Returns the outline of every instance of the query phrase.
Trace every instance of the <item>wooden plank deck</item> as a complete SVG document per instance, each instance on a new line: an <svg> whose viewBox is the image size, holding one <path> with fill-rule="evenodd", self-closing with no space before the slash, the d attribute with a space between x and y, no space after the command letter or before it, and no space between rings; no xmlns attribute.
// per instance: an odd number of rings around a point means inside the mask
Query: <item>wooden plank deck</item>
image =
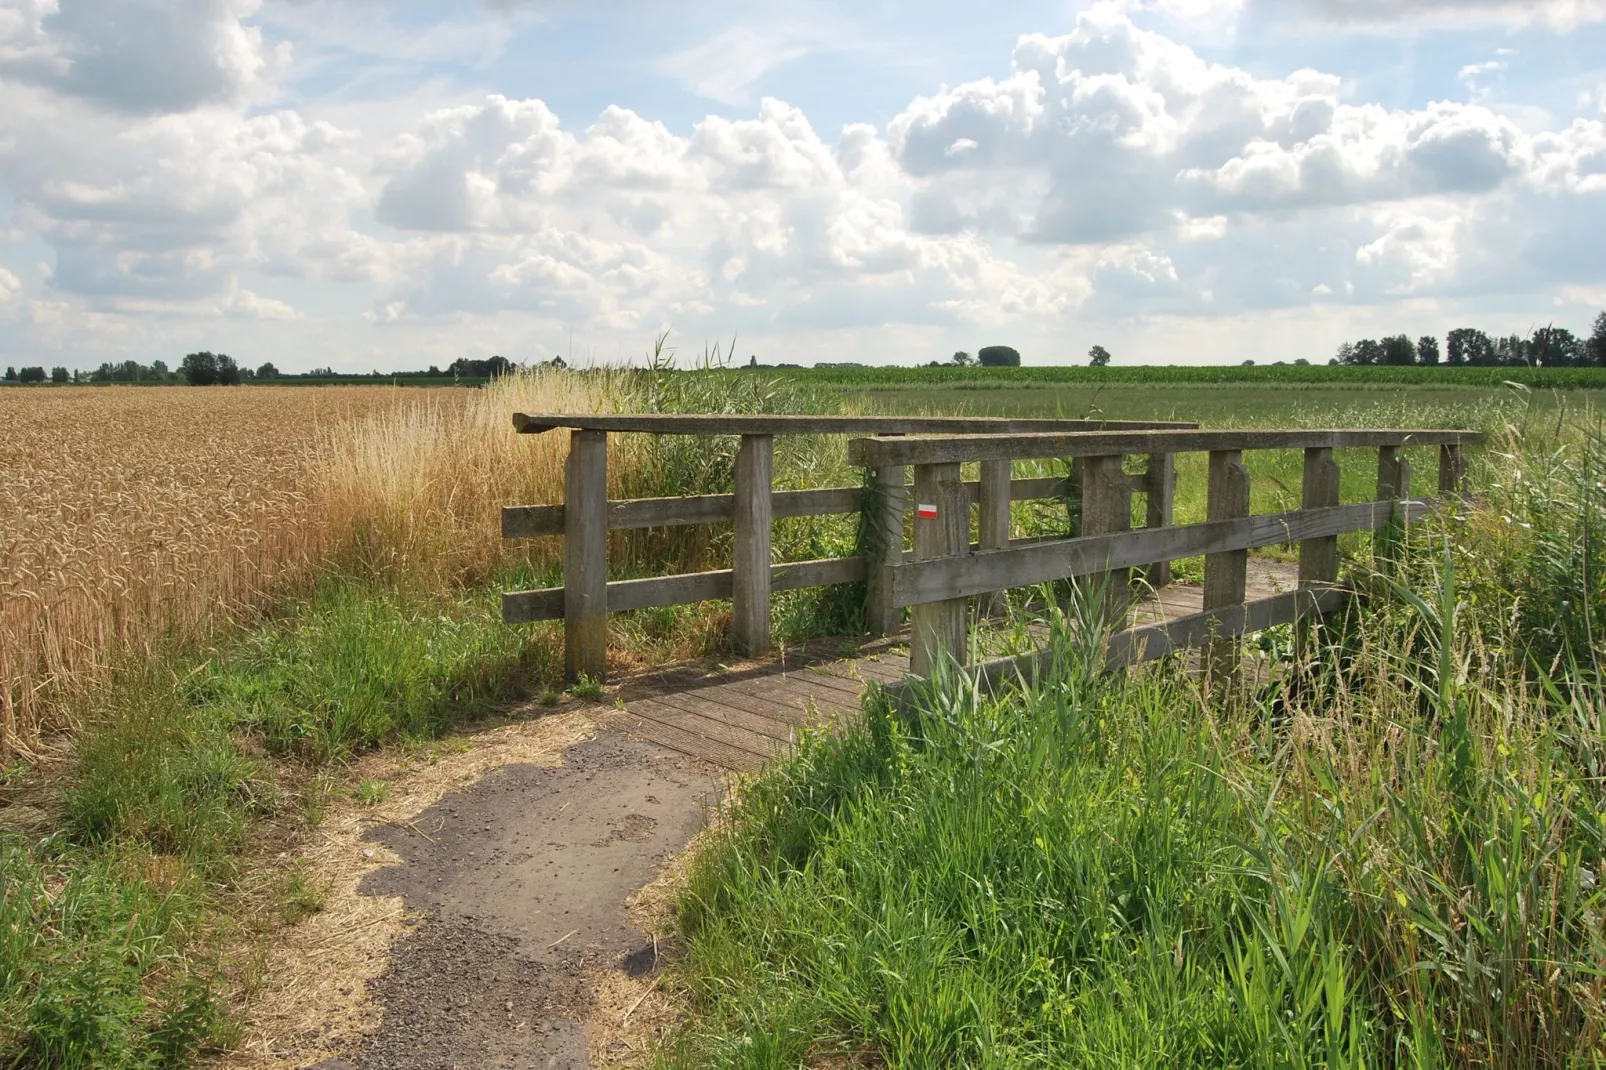
<svg viewBox="0 0 1606 1070"><path fill-rule="evenodd" d="M604 718L631 733L735 771L751 772L787 750L804 724L830 725L857 712L862 695L871 682L894 683L910 670L906 635L859 642L840 639L820 640L768 659L725 665L694 663L652 670L621 682L614 711ZM1199 612L1202 606L1202 586L1174 583L1135 607L1134 624L1150 624ZM1249 600L1293 590L1297 572L1292 564L1251 558L1247 583Z"/></svg>

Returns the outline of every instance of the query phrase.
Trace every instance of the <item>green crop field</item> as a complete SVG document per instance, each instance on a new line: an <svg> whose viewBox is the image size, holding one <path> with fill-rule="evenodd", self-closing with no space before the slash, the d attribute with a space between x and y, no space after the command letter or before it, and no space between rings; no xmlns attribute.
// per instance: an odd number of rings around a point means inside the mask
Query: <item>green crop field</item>
<svg viewBox="0 0 1606 1070"><path fill-rule="evenodd" d="M1273 365L1177 366L1152 365L1096 368L1090 366L960 367L956 366L924 367L897 366L784 369L784 373L802 382L865 386L960 385L981 389L1047 383L1089 383L1110 386L1157 383L1190 384L1244 383L1273 385L1316 384L1364 388L1384 385L1498 387L1508 382L1541 389L1606 389L1606 367L1402 366Z"/></svg>

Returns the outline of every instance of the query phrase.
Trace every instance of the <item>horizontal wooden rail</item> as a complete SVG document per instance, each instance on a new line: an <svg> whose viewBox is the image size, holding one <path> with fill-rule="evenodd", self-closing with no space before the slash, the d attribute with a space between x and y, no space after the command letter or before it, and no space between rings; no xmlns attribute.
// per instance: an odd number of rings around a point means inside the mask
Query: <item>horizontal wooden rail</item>
<svg viewBox="0 0 1606 1070"><path fill-rule="evenodd" d="M1153 428L1191 428L1199 425L1186 422L1069 420L1044 418L877 416L679 414L586 414L514 413L512 419L517 433L536 434L559 428L596 431L694 435L877 434L947 434Z"/></svg>
<svg viewBox="0 0 1606 1070"><path fill-rule="evenodd" d="M1302 620L1326 616L1340 609L1352 595L1339 587L1297 590L1213 611L1200 612L1153 624L1110 633L1105 650L1105 665L1112 670L1158 659L1183 649L1201 647L1207 639L1216 634L1253 632ZM1049 648L1013 656L997 658L959 669L983 691L993 692L1015 681L1031 682L1045 676L1059 654ZM897 704L908 701L909 689L924 682L912 678L882 688Z"/></svg>
<svg viewBox="0 0 1606 1070"><path fill-rule="evenodd" d="M618 612L732 597L734 572L728 569L697 573L610 582L606 584L606 612ZM867 572L865 561L859 556L770 565L770 590L780 591L863 581ZM525 623L564 618L564 587L537 590L505 593L502 599L503 620L507 623Z"/></svg>
<svg viewBox="0 0 1606 1070"><path fill-rule="evenodd" d="M1005 459L1030 459L1237 450L1377 447L1411 445L1478 445L1485 439L1481 433L1453 430L1363 429L1357 430L1170 430L958 435L879 439L861 438L848 442L848 457L852 464L869 466L944 464Z"/></svg>
<svg viewBox="0 0 1606 1070"><path fill-rule="evenodd" d="M733 519L735 495L729 494L617 500L607 502L607 527L610 531L729 522ZM856 486L772 492L772 510L774 518L842 514L859 512L864 491ZM544 505L503 507L502 514L502 538L525 538L564 534L566 513L563 504ZM1011 482L1011 500L1025 500L1062 497L1069 492L1064 477L1051 476L1018 479ZM980 500L980 483L972 481L965 483L972 505ZM1139 489L1143 476L1133 476L1134 488Z"/></svg>
<svg viewBox="0 0 1606 1070"><path fill-rule="evenodd" d="M1068 539L891 565L893 603L899 607L912 606L1175 559L1281 544L1369 529L1399 514L1414 520L1428 512L1436 503L1425 499L1379 501Z"/></svg>

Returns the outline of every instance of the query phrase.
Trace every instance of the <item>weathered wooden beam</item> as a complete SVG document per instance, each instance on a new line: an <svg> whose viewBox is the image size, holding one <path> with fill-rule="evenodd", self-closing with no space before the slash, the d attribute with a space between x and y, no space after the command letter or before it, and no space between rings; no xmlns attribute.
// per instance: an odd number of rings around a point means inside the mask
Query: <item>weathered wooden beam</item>
<svg viewBox="0 0 1606 1070"><path fill-rule="evenodd" d="M1302 479L1302 507L1306 510L1328 509L1339 504L1341 471L1330 448L1305 449ZM1332 585L1338 580L1338 539L1335 533L1306 538L1300 541L1298 583L1303 588Z"/></svg>
<svg viewBox="0 0 1606 1070"><path fill-rule="evenodd" d="M1007 460L990 460L980 464L977 506L977 521L978 543L981 549L990 550L1007 549L1010 544L1012 529L1011 503L1012 499L1011 462ZM995 591L984 601L983 610L989 616L1000 616L1008 606L1001 591Z"/></svg>
<svg viewBox="0 0 1606 1070"><path fill-rule="evenodd" d="M865 549L871 560L866 607L866 631L874 635L886 635L899 631L902 619L901 608L893 600L891 588L892 566L903 559L904 519L909 493L905 484L906 470L903 466L884 466L873 470L869 494L874 512L866 518L867 545Z"/></svg>
<svg viewBox="0 0 1606 1070"><path fill-rule="evenodd" d="M589 414L513 413L513 426L518 433L533 434L559 428L664 434L725 435L972 433L1151 428L1156 427L1197 427L1189 422L1068 420L1038 418L974 417L779 415L672 414Z"/></svg>
<svg viewBox="0 0 1606 1070"><path fill-rule="evenodd" d="M659 498L614 500L608 503L608 531L730 522L734 514L734 494L717 494ZM845 514L859 511L862 500L862 487L835 487L771 492L773 518ZM564 532L565 513L563 504L503 507L502 514L502 538L523 538L559 535ZM1061 497L1066 491L1066 479L1052 476L1012 480L1010 487L1011 501ZM980 483L972 480L963 484L973 504L980 500ZM907 504L907 488L902 499Z"/></svg>
<svg viewBox="0 0 1606 1070"><path fill-rule="evenodd" d="M1354 430L1150 430L929 436L888 439L853 439L847 444L850 463L865 466L889 464L940 464L1008 458L1017 459L1232 450L1373 447L1388 445L1477 445L1485 436L1472 431L1360 429Z"/></svg>
<svg viewBox="0 0 1606 1070"><path fill-rule="evenodd" d="M894 566L892 589L895 602L901 607L1088 575L1113 567L1129 567L1152 562L1297 542L1344 532L1371 529L1376 517L1395 507L1390 502L1367 502L1352 505L1272 514L1091 537L1012 540L1009 550L976 552L932 560L906 562ZM1435 506L1431 500L1412 500L1404 504L1414 519Z"/></svg>
<svg viewBox="0 0 1606 1070"><path fill-rule="evenodd" d="M1206 555L1204 563L1203 611L1222 622L1216 635L1206 641L1205 668L1211 688L1231 688L1238 678L1241 658L1241 637L1227 627L1225 613L1237 611L1246 602L1248 550L1239 548ZM1233 520L1248 517L1250 502L1249 474L1237 449L1210 452L1207 515L1211 521Z"/></svg>
<svg viewBox="0 0 1606 1070"><path fill-rule="evenodd" d="M1449 500L1462 494L1462 486L1466 472L1466 462L1461 445L1446 445L1440 446L1438 483L1440 496Z"/></svg>
<svg viewBox="0 0 1606 1070"><path fill-rule="evenodd" d="M581 430L572 432L566 471L564 568L565 678L572 683L584 677L600 682L606 678L607 492L607 435L604 431Z"/></svg>
<svg viewBox="0 0 1606 1070"><path fill-rule="evenodd" d="M755 434L742 437L736 462L733 555L733 639L738 652L751 656L766 652L770 646L770 613L772 534L773 519L771 498L773 469L774 437L767 434Z"/></svg>
<svg viewBox="0 0 1606 1070"><path fill-rule="evenodd" d="M916 505L914 545L917 560L937 559L964 553L969 543L969 503L961 481L959 464L919 465L915 470L914 494ZM928 676L944 658L953 658L962 664L966 656L966 600L962 597L916 605L912 614L911 665L917 675ZM935 516L921 516L922 506L935 509Z"/></svg>
<svg viewBox="0 0 1606 1070"><path fill-rule="evenodd" d="M610 582L607 586L608 612L621 612L658 606L685 604L732 597L733 571L726 569L697 573ZM865 561L859 556L771 565L771 591L782 591L863 581L866 577ZM501 597L504 623L529 623L562 618L565 588L558 587L506 593Z"/></svg>
<svg viewBox="0 0 1606 1070"><path fill-rule="evenodd" d="M1405 459L1397 446L1386 445L1379 447L1376 494L1377 500L1392 502L1409 496L1411 475L1409 462ZM1375 527L1373 544L1374 567L1391 572L1400 546L1407 517L1390 509L1378 521Z"/></svg>
<svg viewBox="0 0 1606 1070"><path fill-rule="evenodd" d="M1249 602L1223 614L1199 613L1110 634L1105 651L1105 663L1111 670L1157 659L1182 650L1199 647L1213 634L1228 625L1249 633L1300 619L1329 614L1341 608L1350 596L1346 591L1330 588L1289 592ZM966 672L976 680L979 688L990 693L1015 683L1030 684L1047 676L1059 654L1050 648L1014 656L992 659L970 667ZM895 702L907 702L911 686L919 686L918 680L884 685L883 690Z"/></svg>
<svg viewBox="0 0 1606 1070"><path fill-rule="evenodd" d="M1130 531L1131 509L1131 485L1122 469L1123 458L1117 455L1087 457L1083 461L1082 536L1087 537L1124 533ZM1107 570L1083 581L1084 597L1100 599L1100 613L1113 631L1124 625L1128 609L1130 577L1128 569L1107 562Z"/></svg>
<svg viewBox="0 0 1606 1070"><path fill-rule="evenodd" d="M1176 473L1174 457L1168 453L1148 454L1146 470L1143 476L1143 490L1146 495L1146 528L1151 529L1170 527L1173 523ZM1151 587L1158 588L1169 585L1171 581L1171 565L1169 559L1148 564L1144 569L1144 578Z"/></svg>

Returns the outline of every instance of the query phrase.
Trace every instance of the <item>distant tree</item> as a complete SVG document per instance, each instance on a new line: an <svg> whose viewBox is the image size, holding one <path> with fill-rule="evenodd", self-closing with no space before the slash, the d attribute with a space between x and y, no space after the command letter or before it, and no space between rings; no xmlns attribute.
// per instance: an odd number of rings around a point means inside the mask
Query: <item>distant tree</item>
<svg viewBox="0 0 1606 1070"><path fill-rule="evenodd" d="M950 364L961 367L968 367L973 365L976 361L969 352L963 351L955 351L950 360Z"/></svg>
<svg viewBox="0 0 1606 1070"><path fill-rule="evenodd" d="M1000 345L983 346L976 355L980 365L990 367L1019 367L1021 363L1020 353L1012 347Z"/></svg>
<svg viewBox="0 0 1606 1070"><path fill-rule="evenodd" d="M460 358L447 368L448 373L456 377L492 378L506 375L513 371L515 366L512 362L500 356L493 356L486 360L476 360L465 358Z"/></svg>
<svg viewBox="0 0 1606 1070"><path fill-rule="evenodd" d="M158 359L154 361L148 370L150 380L161 382L171 381L173 378L173 374L163 360Z"/></svg>
<svg viewBox="0 0 1606 1070"><path fill-rule="evenodd" d="M218 381L218 364L216 355L208 351L203 351L185 355L178 369L191 386L206 386L215 385Z"/></svg>
<svg viewBox="0 0 1606 1070"><path fill-rule="evenodd" d="M217 369L217 382L221 385L239 385L242 381L241 369L233 358L219 353L216 357Z"/></svg>
<svg viewBox="0 0 1606 1070"><path fill-rule="evenodd" d="M1352 343L1345 341L1338 346L1334 357L1328 362L1332 364L1352 365L1356 363L1356 348Z"/></svg>
<svg viewBox="0 0 1606 1070"><path fill-rule="evenodd" d="M51 382L59 384L64 384L70 382L71 378L69 371L66 367L57 366L52 369L51 374Z"/></svg>
<svg viewBox="0 0 1606 1070"><path fill-rule="evenodd" d="M1495 363L1495 349L1494 344L1487 334L1480 330L1472 328L1460 328L1450 331L1446 337L1446 352L1447 362L1452 365L1490 365Z"/></svg>
<svg viewBox="0 0 1606 1070"><path fill-rule="evenodd" d="M1309 359L1305 358L1296 358L1293 363L1297 366L1309 366L1311 363Z"/></svg>
<svg viewBox="0 0 1606 1070"><path fill-rule="evenodd" d="M1383 364L1384 347L1378 341L1371 339L1362 339L1353 346L1354 357L1353 364L1368 366Z"/></svg>
<svg viewBox="0 0 1606 1070"><path fill-rule="evenodd" d="M1535 329L1530 339L1528 347L1531 360L1538 365L1548 367L1571 367L1586 362L1583 340L1578 338L1568 329L1551 326Z"/></svg>
<svg viewBox="0 0 1606 1070"><path fill-rule="evenodd" d="M18 374L15 366L8 366L5 371L4 376L4 381L11 382L16 382L18 379Z"/></svg>
<svg viewBox="0 0 1606 1070"><path fill-rule="evenodd" d="M1410 365L1416 360L1416 348L1407 335L1401 334L1387 337L1381 340L1382 358L1381 363L1395 366Z"/></svg>
<svg viewBox="0 0 1606 1070"><path fill-rule="evenodd" d="M566 370L569 364L563 359L561 355L555 355L550 363L550 367L557 370ZM757 367L756 355L752 355L750 362L749 367ZM432 372L434 371L432 365Z"/></svg>
<svg viewBox="0 0 1606 1070"><path fill-rule="evenodd" d="M1092 367L1105 367L1110 364L1112 357L1108 350L1101 345L1093 345L1088 352Z"/></svg>
<svg viewBox="0 0 1606 1070"><path fill-rule="evenodd" d="M1587 358L1597 364L1606 366L1606 311L1599 313L1594 321L1591 335L1585 343Z"/></svg>
<svg viewBox="0 0 1606 1070"><path fill-rule="evenodd" d="M22 367L19 377L21 383L27 384L32 383L42 383L46 381L47 377L45 369L41 366Z"/></svg>
<svg viewBox="0 0 1606 1070"><path fill-rule="evenodd" d="M1255 361L1252 359L1246 359L1241 362L1241 366L1246 367L1252 367L1255 365Z"/></svg>
<svg viewBox="0 0 1606 1070"><path fill-rule="evenodd" d="M1494 341L1495 361L1498 365L1514 367L1531 365L1532 360L1529 343L1519 335L1513 334L1499 338Z"/></svg>
<svg viewBox="0 0 1606 1070"><path fill-rule="evenodd" d="M280 377L280 372L272 362L265 362L257 368L255 374L258 379L271 379Z"/></svg>
<svg viewBox="0 0 1606 1070"><path fill-rule="evenodd" d="M1440 346L1436 336L1421 336L1418 340L1416 346L1416 364L1427 366L1437 366L1440 362Z"/></svg>
<svg viewBox="0 0 1606 1070"><path fill-rule="evenodd" d="M440 368L436 365L432 364L428 370L428 374L433 377L438 377L442 374ZM560 366L557 362L562 359L555 356L553 364L554 368Z"/></svg>

